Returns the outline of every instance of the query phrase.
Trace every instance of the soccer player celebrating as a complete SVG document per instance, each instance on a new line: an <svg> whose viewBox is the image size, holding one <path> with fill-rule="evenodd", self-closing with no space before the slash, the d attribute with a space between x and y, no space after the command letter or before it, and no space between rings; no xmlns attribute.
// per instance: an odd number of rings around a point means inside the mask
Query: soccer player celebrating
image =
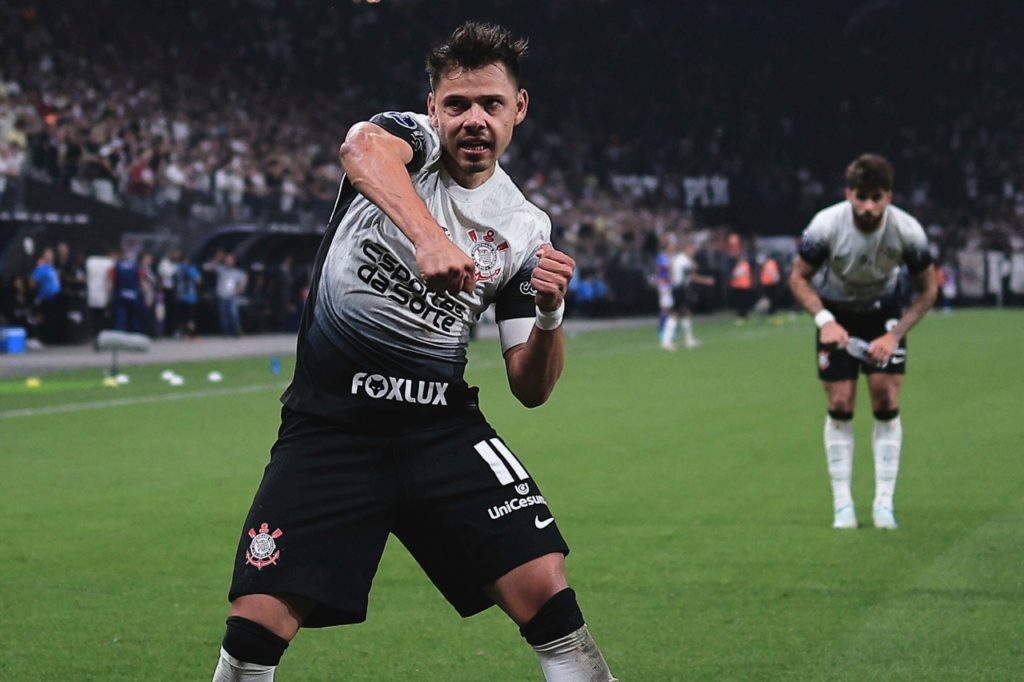
<svg viewBox="0 0 1024 682"><path fill-rule="evenodd" d="M893 500L900 459L902 431L899 413L899 394L906 367L906 334L932 307L938 291L925 233L915 218L891 204L894 172L890 163L881 156L866 153L852 162L846 170L846 200L820 211L806 228L789 284L797 302L813 317L817 328L818 373L829 401L824 438L834 503L834 528L846 529L858 527L851 490L854 443L852 424L858 372L865 372L875 418L873 442L876 489L872 512L875 528L896 529ZM916 297L905 311L900 308L899 270L902 263L908 267Z"/></svg>
<svg viewBox="0 0 1024 682"><path fill-rule="evenodd" d="M550 218L528 202L497 163L529 106L527 92L519 87L519 61L527 45L499 27L466 22L428 56L427 116L389 111L350 128L339 153L345 177L317 259L299 334L295 375L284 395L280 432L241 533L230 591L231 610L214 681L271 680L287 645L301 627L323 627L364 621L371 582L389 534L395 533L462 617L497 604L513 619L536 652L547 681L613 680L586 624L563 569L567 548L544 496L511 447L485 422L476 393L463 379L470 330L488 304L494 302L510 389L523 404L536 407L547 400L563 369L562 303L576 263L550 245Z"/></svg>

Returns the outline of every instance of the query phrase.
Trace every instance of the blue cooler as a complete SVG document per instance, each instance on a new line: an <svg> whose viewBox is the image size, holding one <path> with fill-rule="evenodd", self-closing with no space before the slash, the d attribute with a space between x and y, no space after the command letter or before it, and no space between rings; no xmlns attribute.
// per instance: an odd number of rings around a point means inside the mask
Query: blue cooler
<svg viewBox="0 0 1024 682"><path fill-rule="evenodd" d="M25 328L16 327L2 327L0 330L0 352L12 354L25 353L26 333Z"/></svg>

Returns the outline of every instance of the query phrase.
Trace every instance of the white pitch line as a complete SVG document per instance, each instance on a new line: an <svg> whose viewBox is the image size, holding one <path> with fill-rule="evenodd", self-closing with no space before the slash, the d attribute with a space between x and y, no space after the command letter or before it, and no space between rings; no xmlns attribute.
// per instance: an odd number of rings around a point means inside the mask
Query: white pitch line
<svg viewBox="0 0 1024 682"><path fill-rule="evenodd" d="M236 395L251 393L274 389L283 390L287 384L275 383L187 392L162 394L88 402L74 403L34 408L18 409L0 412L0 419L8 419L101 409L113 407L131 406L155 402Z"/></svg>
<svg viewBox="0 0 1024 682"><path fill-rule="evenodd" d="M165 401L236 395L256 392L273 389L283 390L288 384L262 384L231 388L212 389L201 391L163 394L117 399L11 410L0 412L0 419L7 419L120 407ZM640 344L625 344L575 353L572 357L592 357L651 351L661 353L656 344L647 342ZM749 329L740 334L731 334L721 339L716 339L716 344L722 340L744 342L758 339L768 335L791 329L790 328L763 328ZM500 360L481 359L472 361L468 371L500 367L505 363Z"/></svg>

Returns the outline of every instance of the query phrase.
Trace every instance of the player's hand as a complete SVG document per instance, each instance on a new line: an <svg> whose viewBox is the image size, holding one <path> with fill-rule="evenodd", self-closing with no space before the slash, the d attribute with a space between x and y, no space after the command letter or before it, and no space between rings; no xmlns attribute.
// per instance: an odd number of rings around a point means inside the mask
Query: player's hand
<svg viewBox="0 0 1024 682"><path fill-rule="evenodd" d="M575 262L570 256L555 249L550 244L544 244L536 253L539 260L532 273L531 284L536 291L535 301L537 306L543 311L551 312L557 309L564 300L571 279L575 270Z"/></svg>
<svg viewBox="0 0 1024 682"><path fill-rule="evenodd" d="M887 365L889 361L899 344L899 339L891 333L886 333L871 342L867 350L868 355L874 363L880 367Z"/></svg>
<svg viewBox="0 0 1024 682"><path fill-rule="evenodd" d="M821 328L819 337L821 345L828 346L834 346L838 348L845 348L849 340L849 336L847 330L834 320L827 323Z"/></svg>
<svg viewBox="0 0 1024 682"><path fill-rule="evenodd" d="M475 289L475 265L472 259L438 230L439 236L416 245L416 261L422 278L430 290L452 294L457 294L462 291L471 292Z"/></svg>

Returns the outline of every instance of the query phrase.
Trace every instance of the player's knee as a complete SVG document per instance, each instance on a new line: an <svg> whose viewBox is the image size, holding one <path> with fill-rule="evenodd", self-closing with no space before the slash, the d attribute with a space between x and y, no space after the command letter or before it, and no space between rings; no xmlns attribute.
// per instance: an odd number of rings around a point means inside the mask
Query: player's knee
<svg viewBox="0 0 1024 682"><path fill-rule="evenodd" d="M829 411L852 413L854 408L854 396L846 393L833 393L828 396L828 407Z"/></svg>
<svg viewBox="0 0 1024 682"><path fill-rule="evenodd" d="M576 600L575 592L570 588L566 587L548 600L540 609L533 618L520 627L520 633L531 645L538 646L556 640L576 631L584 625L583 615Z"/></svg>
<svg viewBox="0 0 1024 682"><path fill-rule="evenodd" d="M854 410L854 405L855 395L853 391L847 390L840 390L833 388L827 389L828 410L830 414L834 413L847 414L851 415L847 419L852 418L852 414ZM841 418L833 415L833 418Z"/></svg>
<svg viewBox="0 0 1024 682"><path fill-rule="evenodd" d="M227 625L225 634L222 644L224 651L239 661L267 666L276 666L280 660L289 643L262 625L246 618L239 616L230 616L227 620Z"/></svg>
<svg viewBox="0 0 1024 682"><path fill-rule="evenodd" d="M879 413L890 413L898 410L898 392L893 390L881 390L874 393L872 397L873 409L876 415Z"/></svg>
<svg viewBox="0 0 1024 682"><path fill-rule="evenodd" d="M294 637L306 616L312 611L315 605L311 600L297 595L282 595L251 594L238 596L231 604L230 616L236 616L260 624L278 636L288 641Z"/></svg>

